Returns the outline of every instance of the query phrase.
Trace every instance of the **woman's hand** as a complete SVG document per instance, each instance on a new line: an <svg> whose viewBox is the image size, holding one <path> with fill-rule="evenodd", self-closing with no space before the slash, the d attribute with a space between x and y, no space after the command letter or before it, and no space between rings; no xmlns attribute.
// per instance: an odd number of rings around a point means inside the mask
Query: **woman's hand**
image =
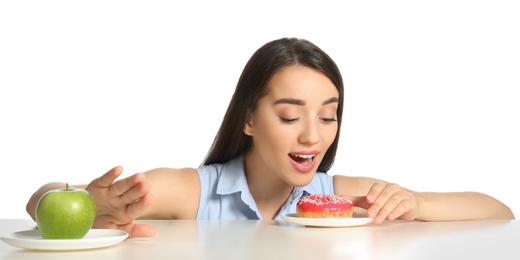
<svg viewBox="0 0 520 260"><path fill-rule="evenodd" d="M153 201L153 197L150 193L151 187L145 180L145 175L141 173L135 174L129 177L115 181L122 173L122 167L117 166L87 185L86 189L93 197L96 202L97 213L93 228L103 228L120 229L129 233L129 237L147 237L154 236L156 231L153 226L145 224L133 223L133 221L143 214L151 205Z"/></svg>
<svg viewBox="0 0 520 260"><path fill-rule="evenodd" d="M419 210L419 205L417 200L410 192L396 184L388 184L377 182L372 185L366 196L360 196L356 197L350 196L341 196L349 199L353 201L354 206L366 209L367 211L367 216L373 219L374 223L382 223L385 219L392 220L399 218L406 220L412 220L417 217Z"/></svg>

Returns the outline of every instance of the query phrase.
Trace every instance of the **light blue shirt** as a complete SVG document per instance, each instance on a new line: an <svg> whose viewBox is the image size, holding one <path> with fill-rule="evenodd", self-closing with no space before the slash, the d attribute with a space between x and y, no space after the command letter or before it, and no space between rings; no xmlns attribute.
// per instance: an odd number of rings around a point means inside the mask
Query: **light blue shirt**
<svg viewBox="0 0 520 260"><path fill-rule="evenodd" d="M224 164L214 164L201 166L197 169L200 178L201 190L201 194L197 216L197 220L236 220L249 219L256 220L263 219L250 192L245 175L243 156L240 156ZM274 219L280 219L280 214L291 214L296 213L296 203L302 197L311 194L334 194L333 183L333 176L327 174L322 172L317 172L312 180L307 186L294 188L288 199Z"/></svg>

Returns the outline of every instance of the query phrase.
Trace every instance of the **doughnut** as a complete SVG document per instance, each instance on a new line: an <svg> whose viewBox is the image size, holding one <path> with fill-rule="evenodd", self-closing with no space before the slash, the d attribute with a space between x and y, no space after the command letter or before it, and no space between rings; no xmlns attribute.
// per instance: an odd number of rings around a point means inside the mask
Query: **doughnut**
<svg viewBox="0 0 520 260"><path fill-rule="evenodd" d="M352 217L354 207L352 201L342 197L334 195L322 194L313 194L301 198L297 203L297 217L308 218L348 218Z"/></svg>

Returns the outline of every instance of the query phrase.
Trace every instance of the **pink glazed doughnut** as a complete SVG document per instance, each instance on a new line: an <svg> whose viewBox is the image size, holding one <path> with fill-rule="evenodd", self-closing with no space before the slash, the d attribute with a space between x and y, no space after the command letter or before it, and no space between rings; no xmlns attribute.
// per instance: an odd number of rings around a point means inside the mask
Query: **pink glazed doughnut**
<svg viewBox="0 0 520 260"><path fill-rule="evenodd" d="M354 207L352 201L335 195L321 194L312 194L314 195L309 195L302 198L297 202L297 216L304 218L348 218L352 217Z"/></svg>

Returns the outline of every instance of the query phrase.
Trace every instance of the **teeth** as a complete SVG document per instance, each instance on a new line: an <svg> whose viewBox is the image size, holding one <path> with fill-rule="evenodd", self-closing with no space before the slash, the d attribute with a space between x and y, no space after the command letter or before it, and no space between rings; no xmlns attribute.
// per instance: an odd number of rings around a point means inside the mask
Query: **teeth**
<svg viewBox="0 0 520 260"><path fill-rule="evenodd" d="M293 155L296 157L304 158L308 159L312 159L315 155Z"/></svg>
<svg viewBox="0 0 520 260"><path fill-rule="evenodd" d="M300 154L299 155L293 154L293 156L298 157L303 159L307 159L307 163L312 163L313 157L315 157L315 155L311 154L308 155Z"/></svg>

